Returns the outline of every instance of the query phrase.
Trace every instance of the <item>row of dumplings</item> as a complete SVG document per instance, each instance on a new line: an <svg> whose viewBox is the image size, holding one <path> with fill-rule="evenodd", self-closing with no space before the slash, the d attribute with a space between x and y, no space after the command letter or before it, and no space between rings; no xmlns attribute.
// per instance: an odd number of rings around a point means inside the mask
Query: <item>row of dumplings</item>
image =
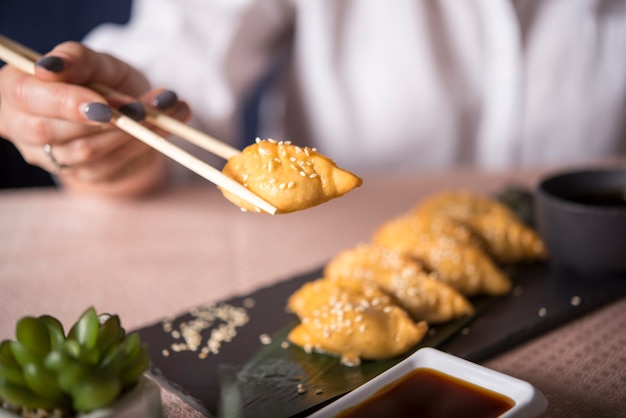
<svg viewBox="0 0 626 418"><path fill-rule="evenodd" d="M288 298L288 309L299 317L300 323L289 333L288 340L308 351L321 352L339 356L344 365L359 365L362 359L384 359L403 354L423 339L430 324L440 324L475 313L469 298L479 295L501 296L509 292L513 285L500 266L545 259L546 249L535 231L521 222L511 210L492 198L464 190L442 192L426 198L408 212L386 222L376 230L370 242L342 251L327 264L322 278L305 284Z"/></svg>

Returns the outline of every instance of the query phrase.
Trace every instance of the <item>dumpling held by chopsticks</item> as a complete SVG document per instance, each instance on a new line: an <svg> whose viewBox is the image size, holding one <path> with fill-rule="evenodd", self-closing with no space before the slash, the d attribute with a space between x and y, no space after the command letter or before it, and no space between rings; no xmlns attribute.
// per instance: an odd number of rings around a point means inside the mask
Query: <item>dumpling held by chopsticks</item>
<svg viewBox="0 0 626 418"><path fill-rule="evenodd" d="M287 213L309 208L341 196L361 185L362 180L352 173L338 167L335 162L311 148L295 146L286 141L263 140L257 139L256 143L245 148L242 153L230 158L222 170L224 174L232 178L277 208L277 213ZM244 210L261 211L248 202L223 189L223 196Z"/></svg>

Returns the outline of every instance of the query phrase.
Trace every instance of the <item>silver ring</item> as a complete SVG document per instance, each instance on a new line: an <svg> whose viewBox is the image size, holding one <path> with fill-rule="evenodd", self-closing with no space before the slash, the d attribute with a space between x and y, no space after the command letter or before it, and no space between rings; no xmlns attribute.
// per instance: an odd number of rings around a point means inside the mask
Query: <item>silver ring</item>
<svg viewBox="0 0 626 418"><path fill-rule="evenodd" d="M45 144L43 147L44 152L52 164L53 165L55 174L56 174L60 173L63 169L68 167L68 165L62 164L55 158L52 152L52 146L49 144Z"/></svg>

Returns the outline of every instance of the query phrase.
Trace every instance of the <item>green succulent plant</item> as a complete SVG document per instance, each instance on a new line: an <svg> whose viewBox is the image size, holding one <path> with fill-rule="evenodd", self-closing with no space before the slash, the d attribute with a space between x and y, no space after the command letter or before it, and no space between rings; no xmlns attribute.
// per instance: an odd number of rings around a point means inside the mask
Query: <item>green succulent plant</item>
<svg viewBox="0 0 626 418"><path fill-rule="evenodd" d="M20 408L35 408L47 410L63 410L72 414L91 411L111 405L124 393L136 384L149 365L149 358L146 346L142 345L138 333L126 334L117 315L98 315L94 308L88 308L66 334L61 323L52 316L23 317L16 324L16 341L5 340L0 343L0 398L13 407Z"/></svg>

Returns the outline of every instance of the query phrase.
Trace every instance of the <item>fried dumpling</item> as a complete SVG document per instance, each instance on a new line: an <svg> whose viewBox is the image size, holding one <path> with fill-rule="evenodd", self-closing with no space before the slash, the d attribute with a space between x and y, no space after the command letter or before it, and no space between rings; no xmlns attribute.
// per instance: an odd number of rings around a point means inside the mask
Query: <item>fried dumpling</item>
<svg viewBox="0 0 626 418"><path fill-rule="evenodd" d="M334 161L308 147L299 147L287 142L268 140L257 140L257 142L247 147L239 154L229 159L223 169L223 173L240 183L278 209L277 213L286 213L310 208L342 195L361 185L362 180L350 172L339 168ZM259 211L259 209L225 190L222 190L226 198L243 209L251 211Z"/></svg>
<svg viewBox="0 0 626 418"><path fill-rule="evenodd" d="M444 215L467 224L483 238L491 255L500 263L514 263L542 259L546 258L547 251L540 237L534 230L526 225L506 206L492 198L467 191L460 190L443 192L427 198L418 204L414 211L419 213Z"/></svg>
<svg viewBox="0 0 626 418"><path fill-rule="evenodd" d="M346 365L359 365L362 359L382 359L389 358L402 354L421 341L429 328L424 320L418 323L413 321L405 310L395 304L389 296L372 283L355 279L336 280L320 279L305 284L289 298L288 307L299 316L301 322L287 335L290 341L308 351L316 351L333 354L341 357L341 362Z"/></svg>
<svg viewBox="0 0 626 418"><path fill-rule="evenodd" d="M421 261L436 274L437 278L451 286L466 296L472 296L480 294L501 295L508 293L512 285L510 280L491 259L481 246L481 240L477 239L466 226L447 217L412 213L392 219L383 224L375 233L373 239L374 243L409 254Z"/></svg>
<svg viewBox="0 0 626 418"><path fill-rule="evenodd" d="M325 277L332 279L338 279L351 278L371 281L395 298L396 302L406 310L415 321L424 320L430 323L441 323L467 315L471 315L474 311L472 305L461 293L424 271L419 262L407 254L391 249L376 245L362 245L342 251L325 266Z"/></svg>

